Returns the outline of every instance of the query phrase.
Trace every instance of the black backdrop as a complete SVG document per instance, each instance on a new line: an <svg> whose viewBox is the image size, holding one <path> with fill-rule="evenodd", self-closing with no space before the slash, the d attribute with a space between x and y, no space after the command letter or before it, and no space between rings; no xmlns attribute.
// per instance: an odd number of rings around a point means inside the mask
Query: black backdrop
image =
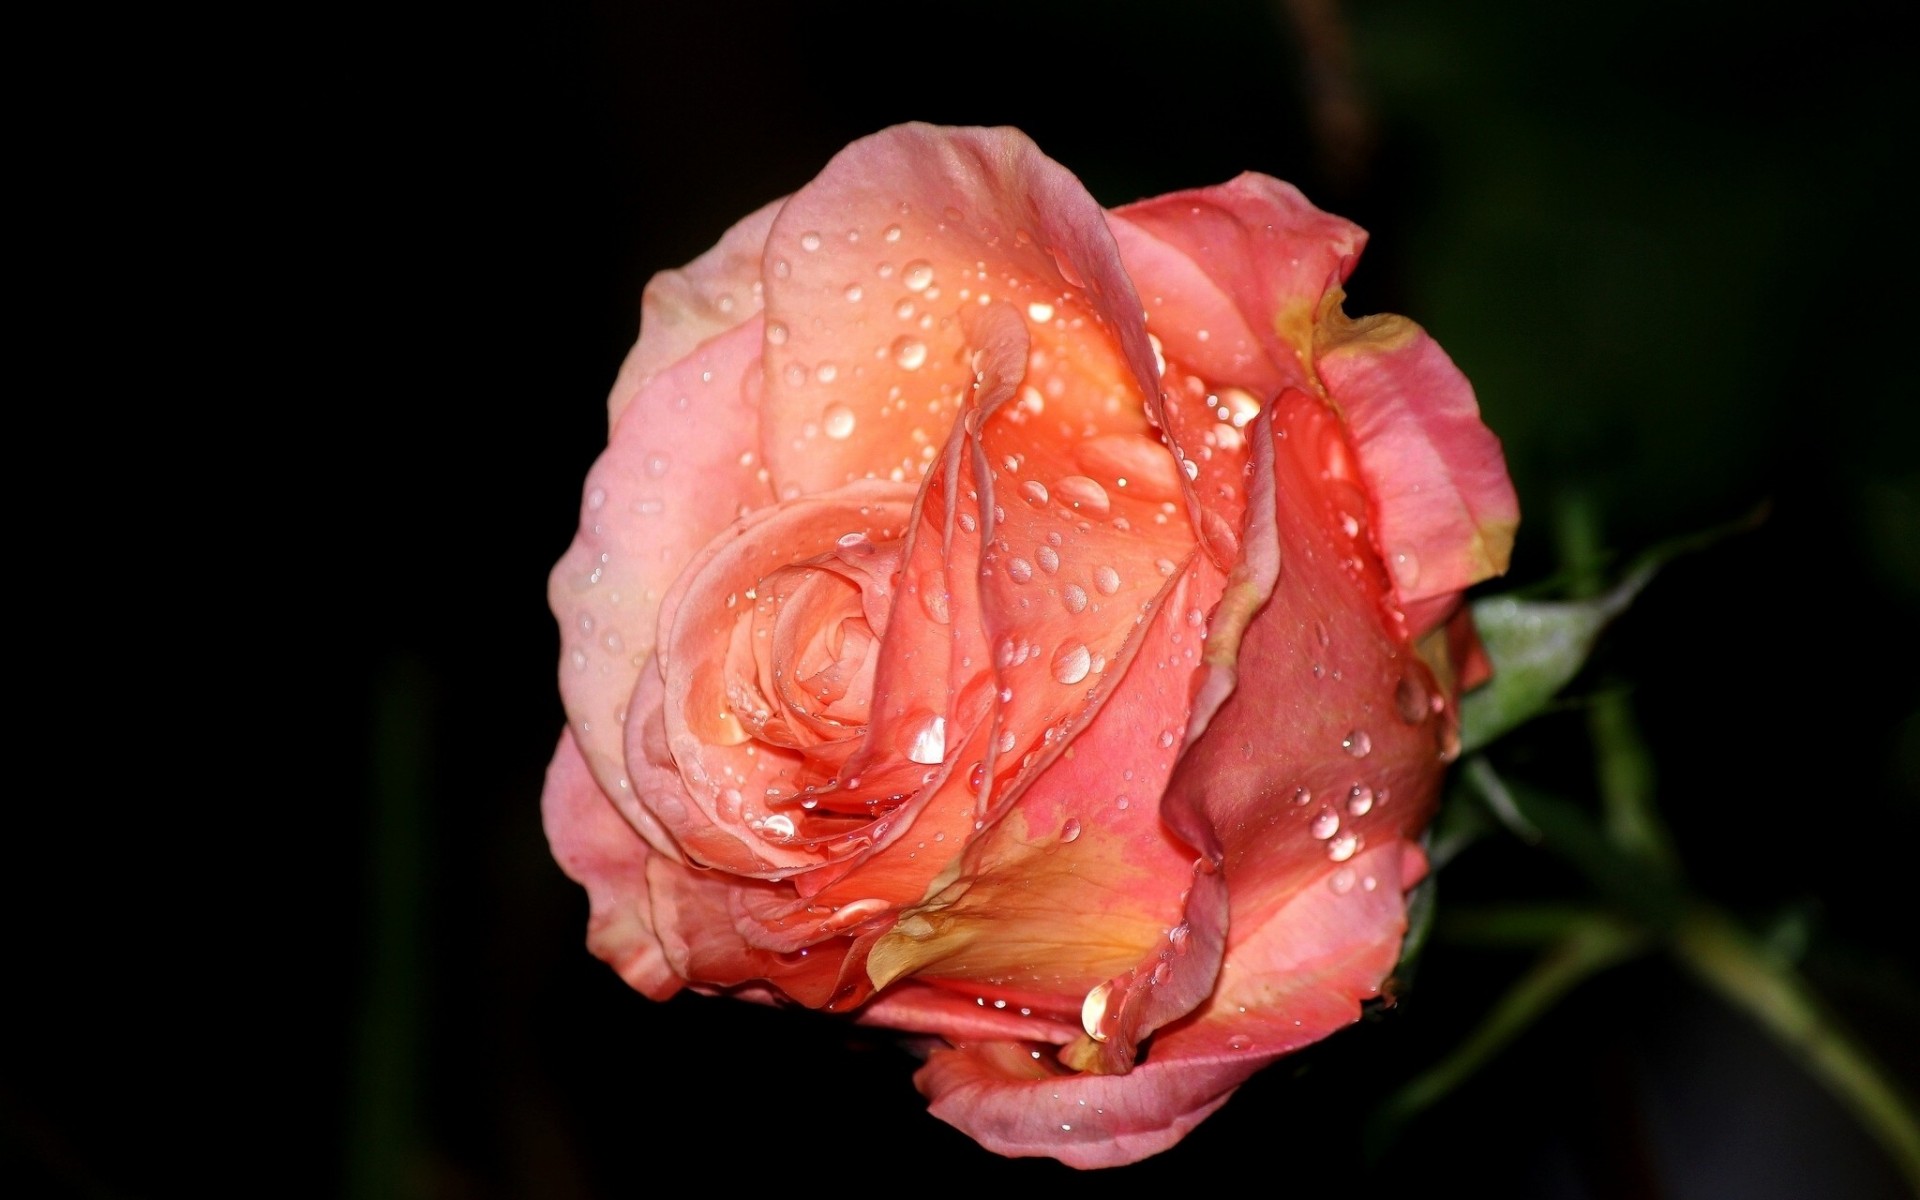
<svg viewBox="0 0 1920 1200"><path fill-rule="evenodd" d="M669 1187L1096 1185L1050 1161L998 1161L923 1113L907 1056L883 1037L810 1015L687 996L652 1005L583 952L585 896L549 862L537 819L541 773L561 725L544 573L567 543L646 276L699 254L733 219L805 182L845 142L900 120L1019 125L1109 204L1261 169L1371 229L1348 310L1410 313L1465 367L1508 450L1526 514L1514 578L1550 574L1553 498L1576 487L1600 499L1610 543L1626 550L1772 503L1762 530L1671 568L1609 638L1605 670L1631 685L1660 768L1660 794L1695 883L1756 923L1810 928L1806 970L1869 1044L1910 1081L1919 1062L1908 879L1920 814L1920 702L1910 624L1920 593L1920 484L1909 372L1913 235L1896 172L1911 141L1912 85L1888 16L1860 0L1774 11L1702 1L1524 12L1490 1L1186 5L989 1L965 6L613 4L316 18L286 36L290 76L251 126L278 151L239 250L265 258L272 336L247 355L269 425L235 421L286 505L208 535L272 550L298 606L226 682L219 733L192 741L193 844L157 863L124 825L136 871L22 924L28 1018L6 1054L0 1176L28 1193L619 1197ZM1143 1181L1381 1190L1441 1182L1486 1195L1897 1195L1879 1150L1753 1028L1655 959L1597 980L1371 1166L1358 1138L1369 1105L1453 1044L1524 960L1439 946L1399 1010L1268 1070L1174 1151L1125 1172ZM1514 849L1486 848L1444 881L1442 901L1551 893L1560 868ZM1577 726L1549 717L1512 760L1542 783L1585 788Z"/></svg>

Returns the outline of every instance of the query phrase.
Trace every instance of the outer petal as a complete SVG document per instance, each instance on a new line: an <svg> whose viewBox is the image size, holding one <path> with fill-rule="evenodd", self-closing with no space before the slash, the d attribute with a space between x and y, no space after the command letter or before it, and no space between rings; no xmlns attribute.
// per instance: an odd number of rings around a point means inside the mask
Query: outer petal
<svg viewBox="0 0 1920 1200"><path fill-rule="evenodd" d="M1350 322L1338 311L1336 291L1319 328L1316 365L1329 394L1345 416L1374 507L1377 543L1389 566L1402 608L1451 594L1505 570L1518 521L1518 505L1498 440L1482 422L1470 383L1429 335L1405 318L1384 315ZM1439 622L1443 612L1411 630L1416 636Z"/></svg>
<svg viewBox="0 0 1920 1200"><path fill-rule="evenodd" d="M563 734L548 771L542 799L543 821L554 857L569 876L587 888L591 907L587 938L588 949L611 966L635 989L655 1000L668 999L683 983L669 966L655 931L646 875L652 852L615 811L587 770L570 731Z"/></svg>
<svg viewBox="0 0 1920 1200"><path fill-rule="evenodd" d="M655 646L660 602L684 566L744 509L756 509L772 502L767 485L756 477L757 418L742 389L759 375L759 321L755 319L698 347L691 355L654 375L624 406L604 452L587 474L577 536L549 577L549 602L562 630L560 690L582 756L606 793L619 793L624 777L622 728L640 667Z"/></svg>
<svg viewBox="0 0 1920 1200"><path fill-rule="evenodd" d="M1159 1032L1147 1060L1126 1075L1060 1074L1038 1045L987 1039L934 1052L914 1078L935 1116L960 1128L989 1149L1007 1156L1048 1156L1082 1169L1132 1163L1170 1147L1227 1100L1239 1084L1276 1057L1311 1043L1358 1019L1360 999L1373 994L1395 960L1405 925L1400 889L1413 881L1400 872L1401 848L1385 846L1355 862L1377 885L1353 898L1322 887L1302 893L1262 925L1235 933L1212 1000L1194 1017Z"/></svg>
<svg viewBox="0 0 1920 1200"><path fill-rule="evenodd" d="M916 124L897 126L850 145L788 203L769 234L765 265L768 325L766 458L780 493L813 494L865 476L912 478L925 468L962 406L973 379L961 309L990 300L1073 308L1082 320L1105 321L1108 330L1087 335L1114 345L1144 395L1155 394L1155 371L1137 301L1099 207L1077 179L1013 129L946 129Z"/></svg>
<svg viewBox="0 0 1920 1200"><path fill-rule="evenodd" d="M714 247L683 268L657 273L649 282L642 296L640 336L623 364L609 399L609 427L616 426L627 404L647 387L655 375L686 358L704 343L744 324L762 310L761 259L768 231L784 200L770 203L729 228Z"/></svg>

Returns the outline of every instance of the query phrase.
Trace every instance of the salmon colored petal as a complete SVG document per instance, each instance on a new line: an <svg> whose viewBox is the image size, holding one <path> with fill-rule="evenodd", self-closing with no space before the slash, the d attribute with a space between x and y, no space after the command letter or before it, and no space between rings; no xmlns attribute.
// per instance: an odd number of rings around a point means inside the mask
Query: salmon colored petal
<svg viewBox="0 0 1920 1200"><path fill-rule="evenodd" d="M729 228L714 247L684 267L657 273L648 283L642 295L640 335L621 368L609 398L609 428L616 426L628 402L647 388L656 374L685 360L703 344L746 323L762 311L761 260L768 231L784 200L772 202Z"/></svg>
<svg viewBox="0 0 1920 1200"><path fill-rule="evenodd" d="M622 726L640 668L656 645L660 602L688 562L745 509L764 507L772 501L768 487L756 477L757 422L755 412L743 399L743 384L758 375L759 331L757 319L704 344L685 359L655 374L623 407L607 447L587 474L577 536L551 574L547 596L561 629L560 692L581 753L603 790L614 795L625 776Z"/></svg>
<svg viewBox="0 0 1920 1200"><path fill-rule="evenodd" d="M900 535L909 516L911 496L896 484L861 483L824 496L786 502L733 525L699 552L661 605L662 634L664 749L681 776L682 796L648 791L665 802L653 806L653 813L698 864L756 877L778 878L821 865L827 857L809 838L797 838L792 817L778 820L776 791L789 796L797 807L805 764L803 753L751 741L739 711L768 698L740 693L741 681L728 679L729 647L737 626L752 619L757 584L791 564L833 553L845 538L891 541ZM668 765L645 742L643 726L629 721L628 757Z"/></svg>
<svg viewBox="0 0 1920 1200"><path fill-rule="evenodd" d="M1350 457L1338 419L1320 400L1289 390L1271 408L1273 505L1249 510L1272 531L1249 530L1248 542L1270 540L1283 554L1270 597L1243 629L1232 665L1240 680L1258 679L1259 687L1240 687L1223 700L1176 770L1167 795L1169 810L1189 814L1176 824L1203 824L1215 843L1233 895L1236 927L1251 913L1258 920L1365 849L1416 837L1437 802L1441 758L1449 732L1433 702L1440 689L1382 601L1390 589L1337 465Z"/></svg>
<svg viewBox="0 0 1920 1200"><path fill-rule="evenodd" d="M1438 598L1444 601L1471 584L1505 571L1518 521L1518 505L1498 439L1482 422L1470 383L1431 337L1406 318L1385 315L1350 322L1339 312L1337 291L1320 326L1316 365L1330 395L1345 417L1374 507L1377 543L1388 564L1402 608ZM1439 622L1445 613L1433 612L1411 630L1416 636Z"/></svg>
<svg viewBox="0 0 1920 1200"><path fill-rule="evenodd" d="M1047 1047L1035 1042L960 1039L954 1049L936 1050L914 1078L930 1102L930 1111L996 1152L1008 1156L1047 1156L1081 1169L1126 1165L1170 1147L1229 1098L1239 1084L1275 1058L1325 1037L1359 1018L1362 1001L1375 995L1396 961L1405 928L1403 889L1417 881L1418 852L1399 844L1377 848L1354 861L1355 885L1344 893L1328 885L1301 893L1258 925L1236 918L1216 990L1193 1015L1158 1032L1145 1061L1125 1075L1060 1074Z"/></svg>
<svg viewBox="0 0 1920 1200"><path fill-rule="evenodd" d="M590 903L587 942L590 951L613 967L632 987L653 999L664 1000L679 990L683 983L670 967L655 931L646 873L651 851L614 810L587 769L571 733L563 733L548 771L542 798L543 822L553 855L568 876L587 888Z"/></svg>
<svg viewBox="0 0 1920 1200"><path fill-rule="evenodd" d="M1189 701L1190 651L1201 641L1184 614L1211 601L1185 576L1171 603L1163 605L1114 699L1102 707L1067 751L1024 792L1012 809L968 845L955 878L925 903L910 909L874 949L867 966L877 985L908 976L989 991L1066 1014L1075 1033L1086 994L1113 977L1135 969L1176 931L1183 957L1191 947L1183 925L1194 851L1174 838L1159 817L1157 802L1178 754L1179 742L1153 733L1182 729Z"/></svg>
<svg viewBox="0 0 1920 1200"><path fill-rule="evenodd" d="M1223 185L1173 193L1122 207L1116 215L1132 229L1124 246L1169 296L1198 298L1200 319L1218 322L1218 305L1194 282L1187 282L1165 259L1173 253L1185 257L1234 303L1248 327L1265 346L1269 369L1279 372L1278 386L1304 386L1299 363L1313 351L1313 329L1325 293L1347 279L1365 243L1367 234L1352 223L1317 209L1291 184L1249 172ZM1201 324L1176 342L1175 355L1198 365L1211 361L1211 328ZM1171 310L1163 321L1169 337L1177 323ZM1208 343L1198 344L1198 329L1210 329ZM1240 380L1226 375L1215 382L1232 385Z"/></svg>
<svg viewBox="0 0 1920 1200"><path fill-rule="evenodd" d="M943 1037L954 1042L1014 1040L1053 1044L1069 1041L1078 1033L1071 1014L1051 1013L1015 995L1010 999L1002 990L993 988L959 989L909 979L874 997L857 1015L860 1023Z"/></svg>
<svg viewBox="0 0 1920 1200"><path fill-rule="evenodd" d="M957 317L968 305L1000 300L1036 317L1048 311L1107 322L1092 338L1112 340L1143 393L1154 390L1154 365L1136 297L1098 205L1076 178L1013 129L947 129L917 124L893 127L848 146L786 204L769 233L763 269L767 292L766 459L780 494L817 493L863 477L917 480L966 402L973 379L965 330Z"/></svg>

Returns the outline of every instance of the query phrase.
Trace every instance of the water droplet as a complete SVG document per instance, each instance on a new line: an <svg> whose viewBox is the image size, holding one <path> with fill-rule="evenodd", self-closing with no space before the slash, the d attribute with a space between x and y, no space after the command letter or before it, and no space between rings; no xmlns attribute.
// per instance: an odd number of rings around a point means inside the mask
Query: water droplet
<svg viewBox="0 0 1920 1200"><path fill-rule="evenodd" d="M770 838L787 839L794 837L796 826L791 817L784 814L776 814L765 819L757 831Z"/></svg>
<svg viewBox="0 0 1920 1200"><path fill-rule="evenodd" d="M1084 589L1075 584L1067 584L1062 590L1062 603L1069 613L1079 614L1086 608L1088 599Z"/></svg>
<svg viewBox="0 0 1920 1200"><path fill-rule="evenodd" d="M972 514L963 512L957 516L957 522L961 529L968 533L973 533L977 528L977 520Z"/></svg>
<svg viewBox="0 0 1920 1200"><path fill-rule="evenodd" d="M1350 732L1342 741L1342 747L1352 756L1356 758L1366 757L1370 753L1372 746L1370 736L1363 730L1356 729Z"/></svg>
<svg viewBox="0 0 1920 1200"><path fill-rule="evenodd" d="M1114 989L1114 981L1108 980L1091 989L1084 998L1081 1015L1083 1030L1096 1041L1105 1042L1109 1035L1103 1027L1107 1013L1109 1001Z"/></svg>
<svg viewBox="0 0 1920 1200"><path fill-rule="evenodd" d="M1242 1034L1234 1034L1228 1040L1228 1046L1230 1050L1238 1052L1246 1051L1252 1047L1253 1041L1249 1036Z"/></svg>
<svg viewBox="0 0 1920 1200"><path fill-rule="evenodd" d="M1311 836L1318 840L1324 840L1333 836L1339 828L1340 821L1338 815L1330 808L1322 808L1309 825Z"/></svg>
<svg viewBox="0 0 1920 1200"><path fill-rule="evenodd" d="M1077 818L1070 818L1065 822L1060 835L1060 840L1064 843L1070 843L1074 841L1080 836L1081 824Z"/></svg>
<svg viewBox="0 0 1920 1200"><path fill-rule="evenodd" d="M915 733L906 755L909 760L920 765L936 765L943 761L945 749L946 722L944 716L927 717Z"/></svg>
<svg viewBox="0 0 1920 1200"><path fill-rule="evenodd" d="M645 466L648 476L655 478L659 478L665 475L671 466L671 456L663 451L657 451L648 455Z"/></svg>
<svg viewBox="0 0 1920 1200"><path fill-rule="evenodd" d="M1156 560L1156 568L1162 577L1171 577L1177 568L1175 563L1171 560L1166 558L1160 558Z"/></svg>
<svg viewBox="0 0 1920 1200"><path fill-rule="evenodd" d="M950 622L950 592L949 583L944 569L934 568L926 571L920 576L919 585L921 603L929 617L942 625Z"/></svg>
<svg viewBox="0 0 1920 1200"><path fill-rule="evenodd" d="M907 264L903 269L902 282L908 290L916 293L924 291L933 281L934 271L932 265L923 260L917 260Z"/></svg>
<svg viewBox="0 0 1920 1200"><path fill-rule="evenodd" d="M1315 636L1320 646L1325 647L1330 644L1330 633L1323 621L1316 620L1314 627Z"/></svg>
<svg viewBox="0 0 1920 1200"><path fill-rule="evenodd" d="M833 382L837 377L837 366L829 361L819 365L816 369L815 375L819 382L824 384Z"/></svg>
<svg viewBox="0 0 1920 1200"><path fill-rule="evenodd" d="M869 897L852 901L842 906L822 922L822 929L828 931L839 931L850 927L888 910L890 906L883 898Z"/></svg>
<svg viewBox="0 0 1920 1200"><path fill-rule="evenodd" d="M605 504L606 494L603 488L595 487L586 495L586 505L589 510L598 510Z"/></svg>
<svg viewBox="0 0 1920 1200"><path fill-rule="evenodd" d="M896 224L887 226L883 233L883 238L886 242L891 243L897 242L900 238L902 233L901 227Z"/></svg>
<svg viewBox="0 0 1920 1200"><path fill-rule="evenodd" d="M927 357L927 348L924 342L910 336L902 335L892 343L891 352L895 363L904 370L916 370L923 365Z"/></svg>
<svg viewBox="0 0 1920 1200"><path fill-rule="evenodd" d="M770 344L775 346L782 345L788 340L788 329L782 322L772 321L767 324L765 332L766 341Z"/></svg>
<svg viewBox="0 0 1920 1200"><path fill-rule="evenodd" d="M1104 595L1111 595L1118 591L1121 584L1120 576L1112 567L1103 565L1097 568L1094 573L1094 582L1097 589Z"/></svg>
<svg viewBox="0 0 1920 1200"><path fill-rule="evenodd" d="M1052 320L1054 315L1054 307L1050 304L1042 302L1031 302L1026 309L1029 319L1039 324L1044 324Z"/></svg>
<svg viewBox="0 0 1920 1200"><path fill-rule="evenodd" d="M1159 734L1158 743L1161 748L1169 748L1173 745L1174 739L1174 733L1170 730L1164 730Z"/></svg>
<svg viewBox="0 0 1920 1200"><path fill-rule="evenodd" d="M1123 793L1117 796L1115 800L1115 804L1117 808L1124 811L1130 807L1130 795Z"/></svg>
<svg viewBox="0 0 1920 1200"><path fill-rule="evenodd" d="M1027 480L1020 485L1020 492L1023 498L1031 504L1038 506L1047 504L1049 497L1049 493L1045 485L1036 480Z"/></svg>
<svg viewBox="0 0 1920 1200"><path fill-rule="evenodd" d="M1330 890L1336 895L1344 895L1351 891L1356 881L1356 873L1352 867L1342 867L1329 877L1328 885Z"/></svg>
<svg viewBox="0 0 1920 1200"><path fill-rule="evenodd" d="M1016 583L1024 584L1031 579L1033 571L1032 564L1022 558L1014 557L1008 560L1006 571L1009 577Z"/></svg>
<svg viewBox="0 0 1920 1200"><path fill-rule="evenodd" d="M862 300L864 294L861 286L857 283L847 285L844 292L846 300L853 303L856 303Z"/></svg>
<svg viewBox="0 0 1920 1200"><path fill-rule="evenodd" d="M1419 582L1420 568L1417 558L1411 552L1397 552L1391 558L1392 573L1397 584L1401 589L1411 589Z"/></svg>
<svg viewBox="0 0 1920 1200"><path fill-rule="evenodd" d="M1081 475L1072 475L1061 478L1055 485L1055 490L1061 502L1078 511L1095 516L1106 516L1110 510L1110 498L1105 488L1094 479Z"/></svg>
<svg viewBox="0 0 1920 1200"><path fill-rule="evenodd" d="M853 411L845 405L835 404L827 407L822 413L823 429L828 437L838 440L844 439L851 435L856 425L856 417Z"/></svg>
<svg viewBox="0 0 1920 1200"><path fill-rule="evenodd" d="M1151 982L1156 986L1162 986L1170 980L1172 973L1172 966L1170 962L1162 960L1155 967L1151 975Z"/></svg>
<svg viewBox="0 0 1920 1200"><path fill-rule="evenodd" d="M1375 801L1375 795L1371 788L1356 783L1350 791L1347 802L1348 812L1355 817L1362 816L1372 809Z"/></svg>
<svg viewBox="0 0 1920 1200"><path fill-rule="evenodd" d="M1303 786L1297 786L1294 791L1292 798L1294 804L1303 806L1311 802L1312 794L1310 790Z"/></svg>
<svg viewBox="0 0 1920 1200"><path fill-rule="evenodd" d="M1036 560L1040 568L1050 574L1058 572L1060 564L1059 555L1051 546L1043 545L1037 548Z"/></svg>
<svg viewBox="0 0 1920 1200"><path fill-rule="evenodd" d="M1359 841L1357 835L1348 831L1336 837L1328 844L1328 855L1331 860L1337 862L1344 862L1353 856L1358 847Z"/></svg>
<svg viewBox="0 0 1920 1200"><path fill-rule="evenodd" d="M1091 657L1088 649L1084 643L1075 643L1061 647L1054 657L1052 666L1054 678L1064 686L1080 682L1089 674L1091 667Z"/></svg>
<svg viewBox="0 0 1920 1200"><path fill-rule="evenodd" d="M1430 713L1430 699L1426 688L1412 670L1403 676L1396 687L1395 700L1396 711L1407 724L1417 724L1425 719Z"/></svg>
<svg viewBox="0 0 1920 1200"><path fill-rule="evenodd" d="M1221 389L1217 396L1222 405L1228 412L1228 419L1235 428L1243 428L1257 416L1262 405L1251 393L1239 388L1230 387Z"/></svg>
<svg viewBox="0 0 1920 1200"><path fill-rule="evenodd" d="M801 248L808 252L816 252L822 244L821 236L816 232L810 231L803 234L800 240Z"/></svg>

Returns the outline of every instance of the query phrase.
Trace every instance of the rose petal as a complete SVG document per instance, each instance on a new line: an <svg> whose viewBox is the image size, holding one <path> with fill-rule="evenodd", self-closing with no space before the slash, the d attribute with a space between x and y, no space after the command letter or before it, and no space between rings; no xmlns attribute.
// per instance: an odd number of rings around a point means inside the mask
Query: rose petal
<svg viewBox="0 0 1920 1200"><path fill-rule="evenodd" d="M609 398L609 428L616 426L627 404L648 386L655 374L684 360L703 343L745 324L762 310L760 267L767 234L785 200L768 204L729 228L714 247L681 269L659 272L649 281L642 295L640 335L622 366Z"/></svg>
<svg viewBox="0 0 1920 1200"><path fill-rule="evenodd" d="M653 857L645 841L623 822L589 773L570 732L563 732L547 774L542 799L543 822L553 855L567 875L587 888L590 903L587 942L590 951L613 967L632 987L653 999L663 1001L681 988L681 980L670 968L655 931L646 877L647 862Z"/></svg>
<svg viewBox="0 0 1920 1200"><path fill-rule="evenodd" d="M1506 569L1518 519L1518 505L1498 439L1481 421L1471 385L1435 341L1414 323L1396 315L1349 321L1339 311L1337 290L1320 325L1316 365L1331 397L1345 417L1374 506L1376 540L1387 561L1403 609L1424 600L1449 601L1452 594ZM1421 614L1427 624L1410 623L1416 637L1444 617L1444 610Z"/></svg>
<svg viewBox="0 0 1920 1200"><path fill-rule="evenodd" d="M1116 215L1130 269L1137 266L1152 283L1150 290L1198 303L1197 320L1221 322L1217 301L1170 258L1174 253L1184 257L1232 302L1266 349L1267 369L1278 372L1277 386L1304 386L1300 364L1313 350L1313 328L1325 293L1346 280L1366 241L1366 233L1351 223L1315 208L1294 186L1251 172L1219 186L1172 193L1122 207ZM1187 325L1184 312L1168 311L1164 327L1176 341L1176 355L1198 365L1215 361L1210 351L1198 342L1197 331L1210 325ZM1256 386L1263 376L1257 375L1244 384L1236 377L1217 378L1216 383ZM1193 330L1191 341L1174 330Z"/></svg>
<svg viewBox="0 0 1920 1200"><path fill-rule="evenodd" d="M1153 394L1155 375L1138 303L1099 207L1078 180L1014 129L946 129L914 124L898 126L851 144L787 204L769 233L764 265L768 322L766 458L780 494L811 494L865 477L914 479L923 471L968 397L972 376L963 327L954 317L967 305L1001 300L1036 315L1047 306L1101 319L1144 395Z"/></svg>
<svg viewBox="0 0 1920 1200"><path fill-rule="evenodd" d="M1320 1039L1359 1018L1361 1000L1375 995L1396 960L1405 925L1402 889L1417 881L1418 851L1398 844L1378 847L1353 863L1376 883L1341 895L1326 886L1304 892L1257 924L1242 921L1237 913L1215 994L1195 1015L1159 1031L1146 1060L1126 1075L1059 1074L1043 1047L995 1039L935 1051L914 1077L932 1112L995 1152L1012 1157L1046 1155L1083 1170L1132 1163L1170 1147L1227 1100L1239 1084L1272 1059Z"/></svg>
<svg viewBox="0 0 1920 1200"><path fill-rule="evenodd" d="M1183 647L1200 639L1182 616L1190 604L1206 602L1183 578L1178 600L1156 619L1118 694L1095 715L1071 748L1025 791L1011 810L967 845L954 879L924 903L907 910L869 957L868 968L878 986L909 975L963 986L988 984L1077 1017L1088 989L1133 966L1179 924L1194 852L1173 837L1158 817L1158 799L1178 753L1178 743L1141 735L1145 730L1180 729L1190 697Z"/></svg>
<svg viewBox="0 0 1920 1200"><path fill-rule="evenodd" d="M772 498L765 484L756 478L757 422L742 400L742 383L758 370L759 328L756 319L699 347L691 356L652 377L623 407L606 449L587 474L578 534L550 576L548 596L562 632L560 691L582 755L604 791L614 794L625 776L622 727L640 667L656 644L660 602L687 562L746 508L764 507Z"/></svg>
<svg viewBox="0 0 1920 1200"><path fill-rule="evenodd" d="M752 744L734 711L725 668L734 627L746 617L756 583L788 564L828 553L850 532L885 541L899 536L911 509L903 488L887 483L861 483L828 495L783 503L735 525L699 551L661 606L665 759L644 737L644 726L630 721L628 757L679 770L685 802L662 789L643 794L657 817L696 863L754 877L778 878L820 865L826 859L812 843L780 835L765 819L773 815L769 788L791 795L800 791L801 754L762 743Z"/></svg>

